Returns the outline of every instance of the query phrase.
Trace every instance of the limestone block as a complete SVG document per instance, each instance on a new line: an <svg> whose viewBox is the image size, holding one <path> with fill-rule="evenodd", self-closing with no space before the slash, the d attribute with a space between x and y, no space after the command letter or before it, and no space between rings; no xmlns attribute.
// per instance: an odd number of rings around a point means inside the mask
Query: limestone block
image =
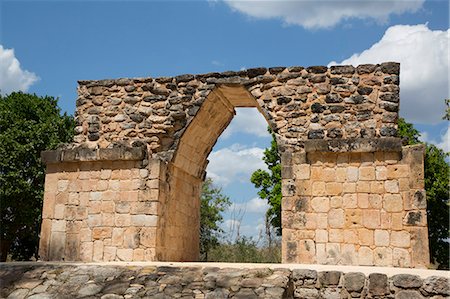
<svg viewBox="0 0 450 299"><path fill-rule="evenodd" d="M399 212L403 211L403 202L402 198L400 194L385 194L383 197L383 208L388 212Z"/></svg>
<svg viewBox="0 0 450 299"><path fill-rule="evenodd" d="M385 230L375 230L374 235L375 246L380 246L385 247L390 245L390 238L389 231Z"/></svg>
<svg viewBox="0 0 450 299"><path fill-rule="evenodd" d="M314 212L328 212L330 208L330 201L328 197L313 197L311 201L311 206Z"/></svg>
<svg viewBox="0 0 450 299"><path fill-rule="evenodd" d="M388 247L378 247L374 249L374 265L379 266L392 266L393 264L392 253L392 249Z"/></svg>
<svg viewBox="0 0 450 299"><path fill-rule="evenodd" d="M358 264L364 266L370 266L374 264L373 259L373 252L371 248L366 246L361 246L358 251Z"/></svg>
<svg viewBox="0 0 450 299"><path fill-rule="evenodd" d="M118 248L116 254L117 258L121 261L133 261L133 249L129 249L129 248L126 249L122 248Z"/></svg>
<svg viewBox="0 0 450 299"><path fill-rule="evenodd" d="M374 231L369 229L363 228L361 228L357 230L358 232L358 236L359 242L361 245L365 245L370 246L374 244Z"/></svg>
<svg viewBox="0 0 450 299"><path fill-rule="evenodd" d="M345 214L343 209L331 209L328 214L328 223L330 228L343 228L345 223Z"/></svg>
<svg viewBox="0 0 450 299"><path fill-rule="evenodd" d="M396 247L409 248L411 244L411 236L409 232L405 231L392 231L391 236L391 245Z"/></svg>
<svg viewBox="0 0 450 299"><path fill-rule="evenodd" d="M359 179L365 181L371 181L375 180L375 167L371 166L363 166L359 168Z"/></svg>
<svg viewBox="0 0 450 299"><path fill-rule="evenodd" d="M396 267L404 267L406 268L411 267L411 258L408 250L401 248L394 248L393 251L393 266Z"/></svg>

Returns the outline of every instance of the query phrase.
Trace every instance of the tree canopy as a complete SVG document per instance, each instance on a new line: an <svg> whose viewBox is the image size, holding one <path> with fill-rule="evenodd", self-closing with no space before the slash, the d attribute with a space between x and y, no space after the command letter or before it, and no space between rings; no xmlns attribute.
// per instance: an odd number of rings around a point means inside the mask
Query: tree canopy
<svg viewBox="0 0 450 299"><path fill-rule="evenodd" d="M5 96L0 96L0 209L1 221L0 230L1 252L0 260L4 261L9 251L15 260L27 260L37 254L38 240L38 235L40 228L43 193L44 188L45 170L44 166L40 159L41 151L56 148L58 144L71 141L73 133L74 123L73 118L65 113L62 116L57 104L57 99L48 96L40 97L36 95L15 92Z"/></svg>
<svg viewBox="0 0 450 299"><path fill-rule="evenodd" d="M251 182L259 189L258 194L261 199L266 199L270 206L266 214L266 216L270 224L275 228L278 235L281 235L281 202L282 198L281 189L281 162L275 137L269 127L268 131L272 136L271 146L265 150L263 160L268 168L269 172L259 169L254 172L251 177Z"/></svg>
<svg viewBox="0 0 450 299"><path fill-rule="evenodd" d="M215 187L211 178L207 178L202 186L200 216L200 250L201 260L206 261L208 260L208 252L219 244L218 237L222 231L219 225L223 220L222 214L231 203L228 197L222 194L221 188Z"/></svg>

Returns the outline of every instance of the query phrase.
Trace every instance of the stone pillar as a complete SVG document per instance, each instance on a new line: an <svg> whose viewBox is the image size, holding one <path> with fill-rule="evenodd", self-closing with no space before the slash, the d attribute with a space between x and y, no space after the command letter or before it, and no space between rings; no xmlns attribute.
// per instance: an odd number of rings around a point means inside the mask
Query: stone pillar
<svg viewBox="0 0 450 299"><path fill-rule="evenodd" d="M84 148L43 152L42 157L47 166L40 245L40 258L44 260L85 261L149 261L156 260L157 230L160 210L159 195L160 164L158 160L147 160L145 150L141 148L116 148L92 150Z"/></svg>
<svg viewBox="0 0 450 299"><path fill-rule="evenodd" d="M282 216L283 226L283 247L282 258L284 263L309 263L347 265L411 267L426 267L429 261L426 216L426 205L423 176L423 146L401 147L400 139L387 138L375 140L360 139L333 141L308 141L305 145L305 152L294 155L292 166L291 179L286 178L288 172L284 171Z"/></svg>

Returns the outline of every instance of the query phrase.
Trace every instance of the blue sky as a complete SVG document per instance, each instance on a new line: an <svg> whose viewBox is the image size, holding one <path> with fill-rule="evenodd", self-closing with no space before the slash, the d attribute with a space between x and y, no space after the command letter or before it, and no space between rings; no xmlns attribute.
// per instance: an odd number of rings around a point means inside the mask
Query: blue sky
<svg viewBox="0 0 450 299"><path fill-rule="evenodd" d="M19 90L59 97L62 110L72 114L75 108L77 80L126 77L171 76L187 73L202 73L216 71L236 70L258 66L329 65L333 63L360 64L395 60L401 62L401 115L419 128L425 141L432 142L449 151L448 123L441 120L444 108L443 99L449 96L449 1L265 1L14 1L0 0L0 88L3 93ZM234 208L247 210L242 218L241 229L243 234L255 235L263 220L265 204L257 199L256 191L248 181L249 174L258 167L264 167L260 160L263 149L270 143L263 117L253 110L243 109L237 115L210 155L209 173L236 204Z"/></svg>

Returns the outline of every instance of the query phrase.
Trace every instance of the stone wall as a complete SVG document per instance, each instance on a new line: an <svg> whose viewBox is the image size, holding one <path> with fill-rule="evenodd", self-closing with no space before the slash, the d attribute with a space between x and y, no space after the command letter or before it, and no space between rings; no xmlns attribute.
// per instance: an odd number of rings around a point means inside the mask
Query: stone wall
<svg viewBox="0 0 450 299"><path fill-rule="evenodd" d="M396 138L399 101L399 63L383 63L379 65L295 67L256 68L243 71L179 76L171 78L146 78L91 81L79 81L76 117L77 126L74 142L61 149L43 154L43 159L47 164L47 172L40 254L43 260L73 260L94 261L127 260L190 261L198 259L199 197L208 162L207 158L217 140L234 116L236 107L255 107L262 113L275 134L281 156L283 200L282 210L283 240L283 262L369 265L409 267L426 267L428 259L426 204L423 177L423 148L402 148L400 139Z"/></svg>
<svg viewBox="0 0 450 299"><path fill-rule="evenodd" d="M9 299L34 298L99 298L106 299L135 298L193 298L197 299L228 298L265 298L269 299L286 298L391 298L399 299L449 298L450 294L448 273L441 271L405 271L395 274L389 273L389 269L379 272L355 272L351 269L320 270L307 268L280 268L268 265L243 264L239 265L198 264L170 266L166 264L92 265L31 263L23 264L18 263L10 265L0 264L0 297Z"/></svg>
<svg viewBox="0 0 450 299"><path fill-rule="evenodd" d="M425 193L423 189L423 160L424 146L412 146L404 147L402 152L381 151L356 153L339 153L327 152L317 143L308 147L308 153L299 157L293 164L292 174L295 178L295 188L284 187L283 207L283 260L287 262L354 265L369 265L407 267L426 267L429 262L428 252L422 249L428 247ZM284 179L284 186L289 186L290 179ZM394 149L396 145L391 145L387 148Z"/></svg>

